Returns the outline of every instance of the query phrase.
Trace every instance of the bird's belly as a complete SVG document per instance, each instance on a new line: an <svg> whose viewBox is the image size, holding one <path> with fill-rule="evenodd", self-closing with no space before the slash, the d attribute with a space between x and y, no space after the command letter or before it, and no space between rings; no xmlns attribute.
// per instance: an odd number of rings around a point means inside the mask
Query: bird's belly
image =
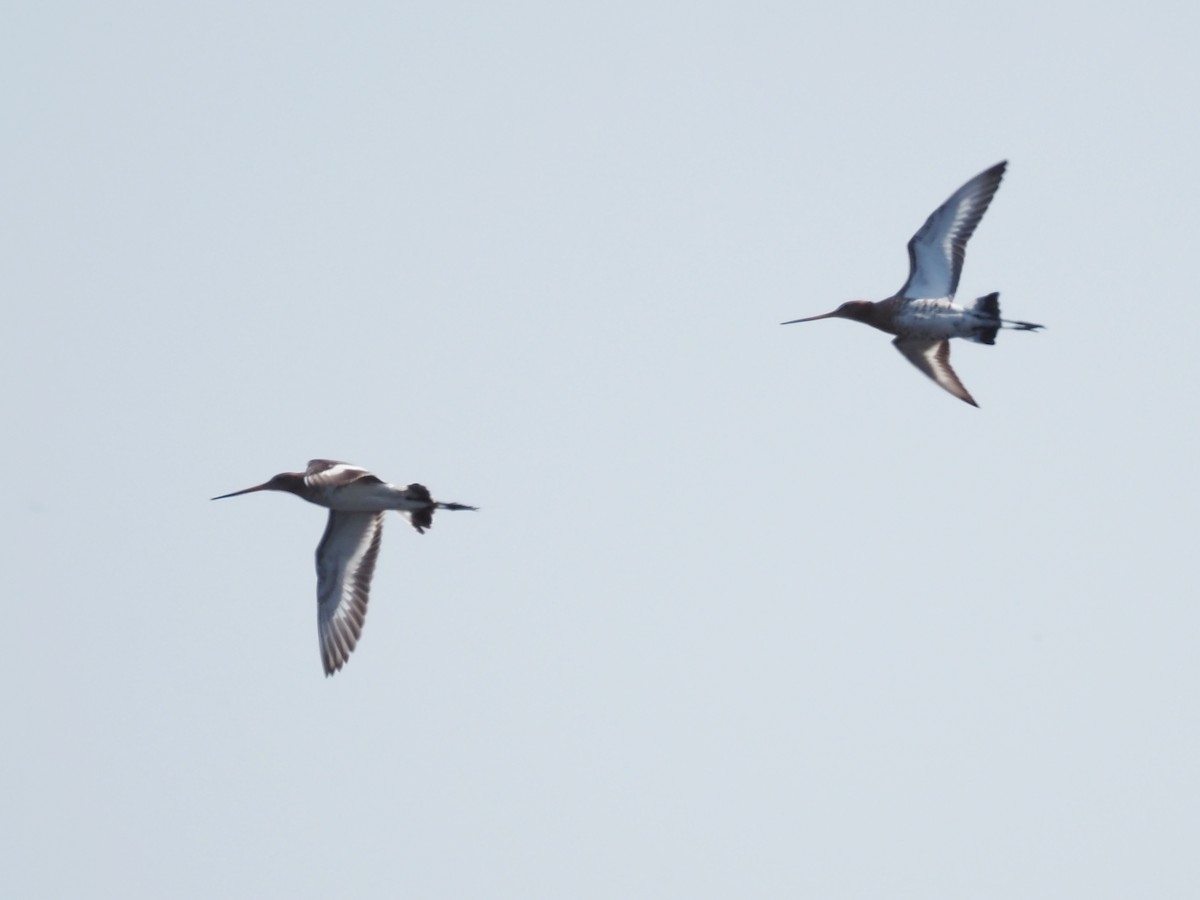
<svg viewBox="0 0 1200 900"><path fill-rule="evenodd" d="M896 326L898 333L908 336L936 339L967 336L972 333L973 326L977 324L970 321L970 317L966 310L947 299L924 299L909 301L897 317Z"/></svg>
<svg viewBox="0 0 1200 900"><path fill-rule="evenodd" d="M388 484L354 484L343 486L331 492L327 498L328 508L346 512L378 512L388 510L408 510L422 508L423 504L412 501L408 498L404 489Z"/></svg>

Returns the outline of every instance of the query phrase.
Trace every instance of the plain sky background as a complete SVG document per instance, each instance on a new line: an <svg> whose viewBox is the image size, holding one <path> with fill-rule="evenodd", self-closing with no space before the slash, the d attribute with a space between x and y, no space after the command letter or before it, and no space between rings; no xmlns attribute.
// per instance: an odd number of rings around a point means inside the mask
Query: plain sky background
<svg viewBox="0 0 1200 900"><path fill-rule="evenodd" d="M0 16L4 451L6 597L0 821L0 891L5 897L574 898L1193 898L1200 889L1197 332L1197 16L1185 3L640 3L18 3ZM1011 168L969 249L961 295L1000 291L1004 313L1048 328L953 349L957 371L983 408L970 409L922 377L876 331L845 321L781 327L778 322L893 293L906 276L905 242L929 213L970 176L1007 157ZM363 641L343 673L324 679L317 650L313 558L326 512L281 494L208 501L314 458L341 458L483 510L442 515L424 537L389 517Z"/></svg>

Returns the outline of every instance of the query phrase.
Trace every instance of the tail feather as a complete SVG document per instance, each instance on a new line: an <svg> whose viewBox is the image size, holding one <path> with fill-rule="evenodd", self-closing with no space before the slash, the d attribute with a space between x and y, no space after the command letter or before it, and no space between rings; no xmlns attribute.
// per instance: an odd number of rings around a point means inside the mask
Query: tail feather
<svg viewBox="0 0 1200 900"><path fill-rule="evenodd" d="M977 299L971 310L981 317L989 320L980 325L972 335L970 339L976 342L989 345L994 344L999 330L1006 327L1010 329L1036 331L1045 326L1028 322L1002 319L1000 315L999 292L994 292Z"/></svg>
<svg viewBox="0 0 1200 900"><path fill-rule="evenodd" d="M428 507L409 511L407 515L411 524L419 533L423 533L428 528L432 527L432 517L435 506L430 493L426 487L417 483L407 485L407 490L413 500L428 502Z"/></svg>
<svg viewBox="0 0 1200 900"><path fill-rule="evenodd" d="M999 301L999 292L994 292L976 300L972 310L978 317L985 320L985 324L980 325L971 335L970 339L978 343L989 345L993 345L1001 325Z"/></svg>
<svg viewBox="0 0 1200 900"><path fill-rule="evenodd" d="M434 509L442 509L455 511L468 510L476 510L476 507L458 503L437 501L433 500L429 491L424 485L414 483L406 486L412 500L428 502L428 507L405 512L412 526L420 533L431 527Z"/></svg>
<svg viewBox="0 0 1200 900"><path fill-rule="evenodd" d="M974 311L983 315L996 319L1000 319L999 292L994 292L985 296L978 298L975 302Z"/></svg>

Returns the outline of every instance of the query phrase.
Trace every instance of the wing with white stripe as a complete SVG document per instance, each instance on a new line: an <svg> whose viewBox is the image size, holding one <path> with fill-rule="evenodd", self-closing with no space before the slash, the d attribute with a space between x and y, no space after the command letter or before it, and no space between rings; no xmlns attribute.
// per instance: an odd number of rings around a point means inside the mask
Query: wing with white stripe
<svg viewBox="0 0 1200 900"><path fill-rule="evenodd" d="M316 553L316 565L318 580L318 621L322 660L326 675L333 674L345 664L360 638L366 614L370 585L380 546L384 514L380 512L344 512L335 510L330 512L326 529Z"/></svg>
<svg viewBox="0 0 1200 900"><path fill-rule="evenodd" d="M315 459L309 461L304 476L305 484L316 487L340 487L356 482L383 483L381 479L359 466L335 460Z"/></svg>
<svg viewBox="0 0 1200 900"><path fill-rule="evenodd" d="M909 242L910 274L898 295L907 298L952 298L956 292L964 260L966 246L1000 185L1007 163L1001 162L967 182L930 216Z"/></svg>
<svg viewBox="0 0 1200 900"><path fill-rule="evenodd" d="M950 347L948 339L934 339L906 338L900 337L893 341L894 346L921 371L950 393L973 406L978 406L950 366Z"/></svg>

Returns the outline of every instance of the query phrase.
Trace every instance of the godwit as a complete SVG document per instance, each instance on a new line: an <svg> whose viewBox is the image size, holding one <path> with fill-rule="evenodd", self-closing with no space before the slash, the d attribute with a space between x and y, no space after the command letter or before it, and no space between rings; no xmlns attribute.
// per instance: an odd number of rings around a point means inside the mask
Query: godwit
<svg viewBox="0 0 1200 900"><path fill-rule="evenodd" d="M965 256L965 249L1001 182L1007 164L1005 160L969 180L931 215L908 243L910 270L908 279L897 294L882 301L849 300L830 313L781 323L790 324L834 317L856 320L897 336L892 344L921 371L950 393L973 406L978 406L950 366L949 338L960 337L984 344L994 344L998 330L1003 327L1032 331L1044 327L1033 323L1000 319L998 293L987 294L968 307L953 303Z"/></svg>
<svg viewBox="0 0 1200 900"><path fill-rule="evenodd" d="M319 639L325 675L336 673L347 661L360 636L366 613L370 583L378 554L385 510L401 511L420 534L431 526L434 509L475 510L473 506L432 500L427 488L417 483L401 487L387 483L364 469L344 462L318 459L309 461L305 473L284 472L259 485L211 499L220 499L263 490L285 491L330 510L327 525L316 552Z"/></svg>

